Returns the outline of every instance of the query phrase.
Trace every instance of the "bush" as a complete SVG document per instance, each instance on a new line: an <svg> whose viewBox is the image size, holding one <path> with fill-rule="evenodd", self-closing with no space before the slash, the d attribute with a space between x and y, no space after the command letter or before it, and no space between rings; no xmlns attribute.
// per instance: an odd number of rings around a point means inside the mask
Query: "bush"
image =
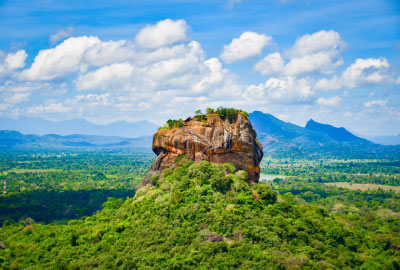
<svg viewBox="0 0 400 270"><path fill-rule="evenodd" d="M219 107L216 112L222 119L226 119L226 117L229 121L233 121L235 118L237 114L242 114L247 120L249 116L250 115L246 112L238 109L230 108Z"/></svg>
<svg viewBox="0 0 400 270"><path fill-rule="evenodd" d="M150 182L153 184L151 185L156 185L158 179L160 175L161 174L154 174L156 175L152 175L150 178Z"/></svg>
<svg viewBox="0 0 400 270"><path fill-rule="evenodd" d="M231 175L229 176L220 177L216 175L214 175L211 179L211 186L213 189L222 193L225 193L231 189L231 185L233 182L232 176Z"/></svg>
<svg viewBox="0 0 400 270"><path fill-rule="evenodd" d="M273 192L269 186L265 184L257 184L254 186L254 190L257 192L259 200L264 204L266 204L266 205L275 203L277 199L277 196L275 192Z"/></svg>
<svg viewBox="0 0 400 270"><path fill-rule="evenodd" d="M213 114L215 112L214 109L208 107L206 110L206 113L209 114Z"/></svg>
<svg viewBox="0 0 400 270"><path fill-rule="evenodd" d="M174 128L182 128L183 126L183 120L181 119L175 120L169 119L166 124L163 124L165 125L161 128L173 129Z"/></svg>

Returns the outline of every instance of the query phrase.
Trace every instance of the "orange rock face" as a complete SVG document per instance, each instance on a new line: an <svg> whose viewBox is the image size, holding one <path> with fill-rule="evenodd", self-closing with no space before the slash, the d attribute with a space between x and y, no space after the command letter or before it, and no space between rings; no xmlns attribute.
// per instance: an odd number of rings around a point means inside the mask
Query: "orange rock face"
<svg viewBox="0 0 400 270"><path fill-rule="evenodd" d="M173 165L177 157L184 155L189 159L195 161L205 160L216 163L233 163L238 169L245 170L249 176L248 182L258 182L260 169L259 164L263 156L262 145L256 139L256 133L251 124L242 114L237 114L234 120L222 119L216 114L209 114L204 122L190 119L185 120L183 128L161 129L154 133L152 150L158 155L151 166L149 171L143 180L141 186L148 184L151 176L161 172L164 169Z"/></svg>

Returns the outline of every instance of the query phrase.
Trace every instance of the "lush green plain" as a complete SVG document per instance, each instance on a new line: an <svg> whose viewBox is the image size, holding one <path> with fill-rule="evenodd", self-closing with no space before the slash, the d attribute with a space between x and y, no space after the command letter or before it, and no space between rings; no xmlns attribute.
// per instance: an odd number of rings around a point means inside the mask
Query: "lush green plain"
<svg viewBox="0 0 400 270"><path fill-rule="evenodd" d="M37 222L45 222L45 223L91 215L101 208L107 197L113 197L120 198L135 195L135 187L140 181L146 172L154 155L148 152L112 150L107 151L30 152L4 152L0 154L0 177L7 179L7 196L0 196L0 222L3 223L7 219L15 221L27 218L32 218Z"/></svg>
<svg viewBox="0 0 400 270"><path fill-rule="evenodd" d="M360 191L327 186L327 182L365 183L399 186L400 163L386 160L299 160L266 158L262 163L262 174L281 175L274 180L252 186L246 185L246 174L230 165L217 165L206 162L195 164L181 160L179 164L152 180L156 186L142 189L133 197L133 188L145 173L153 156L149 153L111 152L85 152L44 155L40 153L9 153L1 159L1 169L13 177L9 179L10 193L3 200L34 192L51 192L68 195L68 192L82 192L82 196L96 190L130 192L104 202L104 209L91 216L83 213L79 214L80 219L73 219L69 216L62 217L65 224L40 224L24 215L5 222L0 229L0 238L6 249L0 249L0 267L8 269L235 269L400 269L400 197L396 192L382 190ZM63 198L59 206L42 211L47 215L62 209ZM87 200L72 200L78 208L86 207ZM24 206L31 207L28 200ZM42 218L42 223L50 222Z"/></svg>

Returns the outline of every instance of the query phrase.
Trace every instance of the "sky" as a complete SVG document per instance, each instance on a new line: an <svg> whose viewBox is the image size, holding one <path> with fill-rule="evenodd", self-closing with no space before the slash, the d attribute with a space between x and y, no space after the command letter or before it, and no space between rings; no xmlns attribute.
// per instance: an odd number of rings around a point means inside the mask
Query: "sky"
<svg viewBox="0 0 400 270"><path fill-rule="evenodd" d="M185 118L194 114L197 109L216 108L220 106L240 108L249 112L257 110L272 114L280 119L303 126L311 118L319 122L345 127L359 135L372 136L400 134L400 2L395 0L213 0L81 1L48 0L26 1L14 0L0 2L0 118L39 117L54 121L82 118L94 123L103 124L122 120L131 121L147 120L160 125L170 118Z"/></svg>

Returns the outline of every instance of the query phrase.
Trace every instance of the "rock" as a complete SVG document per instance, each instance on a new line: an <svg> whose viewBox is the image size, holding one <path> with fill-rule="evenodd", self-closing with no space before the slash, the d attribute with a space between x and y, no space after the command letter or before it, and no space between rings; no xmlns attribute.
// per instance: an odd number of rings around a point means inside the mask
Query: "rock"
<svg viewBox="0 0 400 270"><path fill-rule="evenodd" d="M205 160L216 163L231 163L235 165L237 169L244 170L248 173L248 182L258 182L260 169L259 164L263 156L262 145L256 139L256 133L248 119L239 113L231 120L223 119L217 114L208 114L201 119L197 117L194 119L188 118L183 123L183 127L178 127L170 129L166 128L160 128L154 135L152 149L157 156L151 165L150 169L139 186L140 187L150 183L151 176L162 172L162 170L173 165L175 161L179 156L184 155L190 160L197 161Z"/></svg>
<svg viewBox="0 0 400 270"><path fill-rule="evenodd" d="M223 236L222 236L218 234L215 234L211 233L207 235L207 239L208 241L213 243L216 242L220 242L224 241L224 240Z"/></svg>

